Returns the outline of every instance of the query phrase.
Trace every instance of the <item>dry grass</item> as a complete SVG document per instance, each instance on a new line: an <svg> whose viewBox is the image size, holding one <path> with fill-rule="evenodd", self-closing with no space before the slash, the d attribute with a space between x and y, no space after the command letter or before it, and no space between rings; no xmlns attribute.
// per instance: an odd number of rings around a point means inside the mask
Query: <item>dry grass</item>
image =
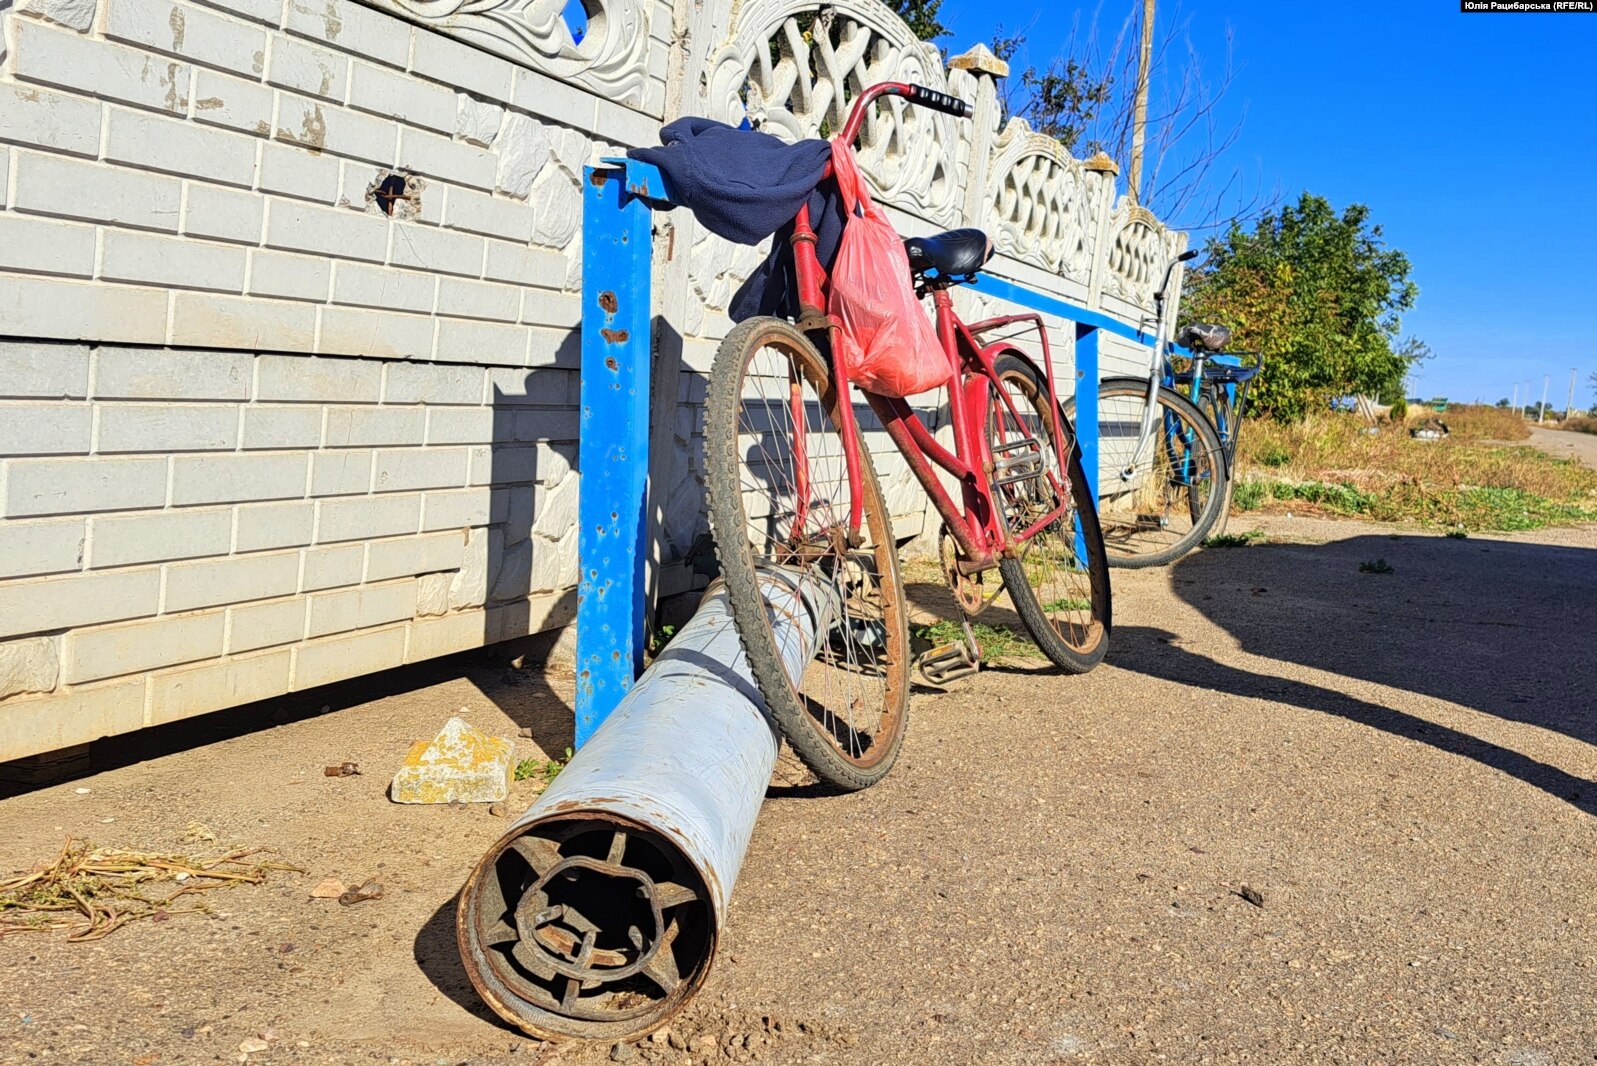
<svg viewBox="0 0 1597 1066"><path fill-rule="evenodd" d="M1525 418L1511 409L1480 405L1456 405L1439 415L1432 414L1426 417L1436 417L1446 423L1453 438L1468 441L1515 441L1529 439L1530 426Z"/></svg>
<svg viewBox="0 0 1597 1066"><path fill-rule="evenodd" d="M1386 521L1416 521L1464 529L1511 530L1597 520L1597 473L1572 460L1557 459L1530 447L1487 443L1509 428L1500 418L1481 413L1500 409L1466 408L1460 421L1444 414L1454 436L1440 441L1413 440L1402 426L1383 426L1372 432L1361 419L1346 415L1316 415L1290 426L1262 420L1249 425L1241 437L1235 504L1239 509L1294 509L1363 516Z"/></svg>
<svg viewBox="0 0 1597 1066"><path fill-rule="evenodd" d="M305 871L277 861L250 861L264 849L233 849L195 856L97 847L68 837L59 856L24 873L0 879L0 938L15 932L67 930L70 942L98 940L131 921L146 919L163 921L175 914L207 911L205 903L192 897L201 892L243 883L260 884L271 871ZM191 826L191 835L213 841L207 830L196 834Z"/></svg>
<svg viewBox="0 0 1597 1066"><path fill-rule="evenodd" d="M1568 431L1597 435L1597 418L1586 416L1575 416L1564 421L1558 428Z"/></svg>

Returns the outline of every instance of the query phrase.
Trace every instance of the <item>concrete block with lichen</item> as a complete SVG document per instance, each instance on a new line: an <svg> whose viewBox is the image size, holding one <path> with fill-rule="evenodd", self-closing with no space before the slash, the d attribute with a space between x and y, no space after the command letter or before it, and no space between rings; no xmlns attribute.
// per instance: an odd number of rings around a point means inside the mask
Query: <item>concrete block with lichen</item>
<svg viewBox="0 0 1597 1066"><path fill-rule="evenodd" d="M390 797L394 802L436 804L497 802L507 798L514 771L514 743L511 739L488 736L458 717L452 717L433 740L420 740L413 744L391 786Z"/></svg>

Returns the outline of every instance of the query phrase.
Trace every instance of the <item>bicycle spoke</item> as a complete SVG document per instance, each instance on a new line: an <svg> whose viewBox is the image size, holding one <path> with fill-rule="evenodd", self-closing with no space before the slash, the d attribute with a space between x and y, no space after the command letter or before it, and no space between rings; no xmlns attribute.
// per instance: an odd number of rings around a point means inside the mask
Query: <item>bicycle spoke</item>
<svg viewBox="0 0 1597 1066"><path fill-rule="evenodd" d="M1140 431L1147 405L1145 392L1100 394L1098 415L1100 431L1100 515L1104 537L1112 555L1123 557L1154 555L1188 540L1210 509L1211 497L1223 487L1223 460L1185 410L1161 405L1154 421L1154 438L1139 449Z"/></svg>
<svg viewBox="0 0 1597 1066"><path fill-rule="evenodd" d="M744 370L736 444L745 538L756 566L781 566L794 574L801 598L834 604L836 616L799 684L801 703L821 734L848 760L866 764L880 757L878 740L896 731L887 717L899 702L890 690L894 670L900 666L882 644L887 622L877 563L861 561L884 549L862 530L866 544L856 548L850 544L851 489L842 436L833 422L832 406L791 352L773 346L751 352Z"/></svg>
<svg viewBox="0 0 1597 1066"><path fill-rule="evenodd" d="M1053 420L1044 416L1051 403L1027 373L1016 371L1001 376L1001 383L1009 402L995 402L989 433L996 453L1015 454L1025 442L1036 442L1040 456L1038 475L997 485L995 491L1011 535L1017 538L1069 502L1064 478L1072 457L1069 453L1062 460L1057 451ZM1077 650L1093 646L1100 636L1091 570L1078 551L1078 517L1072 507L1019 543L1021 573L1049 627L1068 646ZM1074 439L1068 439L1065 446L1074 452Z"/></svg>

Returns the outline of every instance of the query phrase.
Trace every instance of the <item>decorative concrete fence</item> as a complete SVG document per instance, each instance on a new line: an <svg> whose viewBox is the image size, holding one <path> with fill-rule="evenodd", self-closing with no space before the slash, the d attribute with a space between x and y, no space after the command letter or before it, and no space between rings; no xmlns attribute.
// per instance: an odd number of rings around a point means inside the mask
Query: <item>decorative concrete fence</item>
<svg viewBox="0 0 1597 1066"><path fill-rule="evenodd" d="M853 91L881 79L914 80L976 102L976 122L893 106L866 127L862 160L906 234L983 225L998 243L993 272L1131 320L1148 314L1157 273L1185 239L1116 194L1113 164L1078 160L1016 120L1000 127L994 82L1003 68L981 47L948 63L875 0L820 7L811 0L585 0L585 21L543 0L0 0L0 760L40 753L564 625L574 616L581 171L590 160L653 141L662 121L697 113L797 138L840 126ZM762 255L713 238L681 212L661 217L657 237L653 454L656 594L687 590L698 580L684 561L704 531L700 402L731 294ZM902 535L923 531L920 493L881 435L876 449ZM1069 378L1071 333L1060 324L1054 349Z"/></svg>

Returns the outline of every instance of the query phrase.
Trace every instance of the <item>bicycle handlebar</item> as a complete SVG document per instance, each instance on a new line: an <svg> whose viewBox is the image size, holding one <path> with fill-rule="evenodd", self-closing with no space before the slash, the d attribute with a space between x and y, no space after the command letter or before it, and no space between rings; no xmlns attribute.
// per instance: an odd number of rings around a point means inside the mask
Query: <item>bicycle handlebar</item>
<svg viewBox="0 0 1597 1066"><path fill-rule="evenodd" d="M845 142L851 144L856 140L869 105L878 98L885 95L904 96L910 103L962 118L972 117L973 110L970 104L953 96L910 83L885 82L867 87L855 100L842 133Z"/></svg>
<svg viewBox="0 0 1597 1066"><path fill-rule="evenodd" d="M910 84L907 96L912 103L961 118L970 118L974 112L969 103L947 94L941 93L919 85Z"/></svg>

